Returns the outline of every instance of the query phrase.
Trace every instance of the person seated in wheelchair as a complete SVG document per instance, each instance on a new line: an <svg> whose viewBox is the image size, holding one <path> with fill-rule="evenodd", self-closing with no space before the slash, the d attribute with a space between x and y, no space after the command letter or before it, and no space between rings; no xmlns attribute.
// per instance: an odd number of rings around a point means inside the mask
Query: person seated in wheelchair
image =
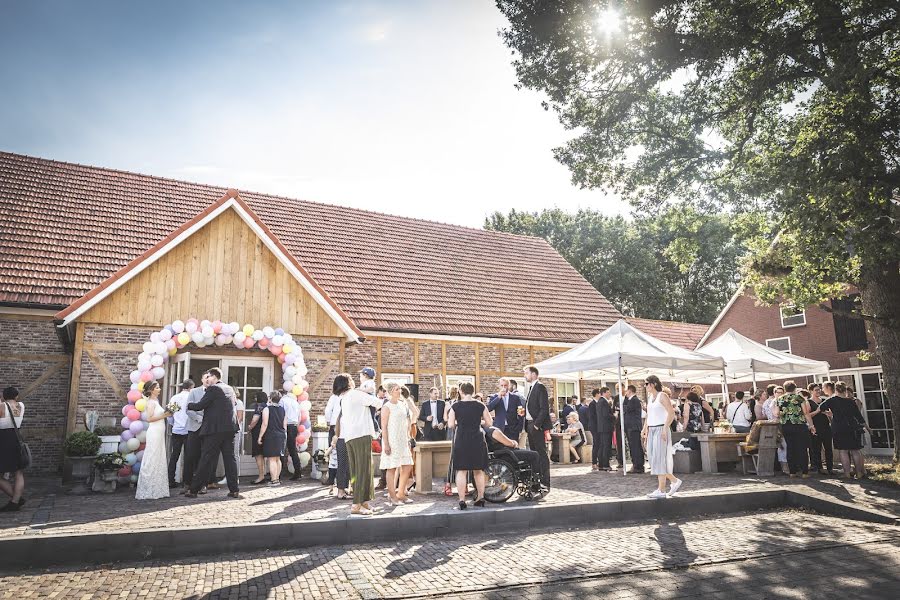
<svg viewBox="0 0 900 600"><path fill-rule="evenodd" d="M483 427L483 429L489 452L498 457L504 454L512 454L515 458L517 463L520 461L524 461L530 466L532 473L540 473L538 453L532 450L520 449L517 442L509 438L499 429L495 427Z"/></svg>

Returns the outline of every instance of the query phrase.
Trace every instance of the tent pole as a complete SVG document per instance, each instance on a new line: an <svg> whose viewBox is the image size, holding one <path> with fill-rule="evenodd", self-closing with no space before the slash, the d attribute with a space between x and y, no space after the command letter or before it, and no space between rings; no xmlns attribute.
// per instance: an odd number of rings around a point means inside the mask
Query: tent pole
<svg viewBox="0 0 900 600"><path fill-rule="evenodd" d="M625 391L622 378L622 362L621 355L618 356L618 373L619 395L619 410L620 434L619 444L621 444L621 454L623 459L622 470L623 476L626 476L627 468L627 461L625 457L625 440L624 417L624 401Z"/></svg>
<svg viewBox="0 0 900 600"><path fill-rule="evenodd" d="M726 368L723 365L723 376L722 385L723 397L726 408L729 403L729 393L728 389Z"/></svg>

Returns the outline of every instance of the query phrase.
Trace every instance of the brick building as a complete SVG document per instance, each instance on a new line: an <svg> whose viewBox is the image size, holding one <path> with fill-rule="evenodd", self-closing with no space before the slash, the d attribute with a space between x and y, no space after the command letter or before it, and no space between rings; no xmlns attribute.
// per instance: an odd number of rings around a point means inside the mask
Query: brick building
<svg viewBox="0 0 900 600"><path fill-rule="evenodd" d="M34 451L36 470L55 471L61 466L61 444L66 434L82 427L85 411L96 410L107 423L118 422L138 356L151 333L176 320L195 318L284 328L300 344L308 366L313 416L322 412L335 373L373 366L383 381L390 379L446 389L463 381L472 381L480 391L492 392L501 375L521 379L523 367L574 346L614 323L622 315L543 240L67 163L0 152L0 384L20 387L27 410L23 429ZM269 351L190 343L167 361L163 380L166 398L180 379L217 365L244 398L281 382L281 366ZM559 398L600 383L544 380Z"/></svg>
<svg viewBox="0 0 900 600"><path fill-rule="evenodd" d="M747 337L776 349L812 359L827 361L831 367L830 378L844 380L864 403L864 413L873 432L867 451L874 454L891 454L893 446L892 416L886 396L882 370L876 358L875 345L861 319L849 317L839 311L852 305L852 297L831 300L831 306L839 312L831 312L816 306L807 306L802 311L790 306L760 305L751 290L741 288L731 299L699 342L698 347L714 339L731 328ZM814 378L799 378L798 383L810 383ZM732 386L732 391L744 388L748 386Z"/></svg>

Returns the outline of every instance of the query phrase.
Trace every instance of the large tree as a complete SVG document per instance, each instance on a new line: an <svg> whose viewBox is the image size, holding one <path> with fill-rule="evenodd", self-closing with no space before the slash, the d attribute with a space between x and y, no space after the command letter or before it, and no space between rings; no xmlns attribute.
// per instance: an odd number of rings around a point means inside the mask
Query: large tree
<svg viewBox="0 0 900 600"><path fill-rule="evenodd" d="M874 339L894 416L900 416L900 177L900 13L897 0L638 0L606 3L580 0L497 0L497 5L510 22L500 35L514 53L514 65L521 85L547 93L546 104L574 134L569 142L554 152L581 187L614 189L643 210L674 202L724 206L730 211L763 208L779 222L777 239L758 239L745 276L761 298L810 305L844 293L848 284L859 288L861 301L855 312L866 320ZM894 461L900 459L900 419L894 418Z"/></svg>
<svg viewBox="0 0 900 600"><path fill-rule="evenodd" d="M748 251L744 241L746 230L740 223L721 214L702 214L688 207L676 207L652 216L631 220L619 216L609 217L593 210L583 210L573 213L550 209L534 213L512 210L508 214L494 213L485 220L485 228L544 238L623 314L640 317L710 324L738 285L738 259ZM665 294L653 293L654 289L664 290Z"/></svg>

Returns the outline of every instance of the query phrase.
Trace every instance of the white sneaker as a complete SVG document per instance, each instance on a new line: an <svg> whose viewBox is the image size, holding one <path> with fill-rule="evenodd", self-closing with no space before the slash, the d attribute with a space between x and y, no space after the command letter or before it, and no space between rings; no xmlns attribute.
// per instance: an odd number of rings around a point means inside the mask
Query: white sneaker
<svg viewBox="0 0 900 600"><path fill-rule="evenodd" d="M217 483L220 485L226 485L227 483L227 478L228 477L224 478Z"/></svg>
<svg viewBox="0 0 900 600"><path fill-rule="evenodd" d="M675 479L677 480L673 483L672 483L670 487L669 496L673 496L679 490L682 485L683 481L679 479Z"/></svg>
<svg viewBox="0 0 900 600"><path fill-rule="evenodd" d="M658 499L667 498L667 494L664 492L660 491L657 489L652 492L648 494L647 495L648 498L653 499Z"/></svg>

